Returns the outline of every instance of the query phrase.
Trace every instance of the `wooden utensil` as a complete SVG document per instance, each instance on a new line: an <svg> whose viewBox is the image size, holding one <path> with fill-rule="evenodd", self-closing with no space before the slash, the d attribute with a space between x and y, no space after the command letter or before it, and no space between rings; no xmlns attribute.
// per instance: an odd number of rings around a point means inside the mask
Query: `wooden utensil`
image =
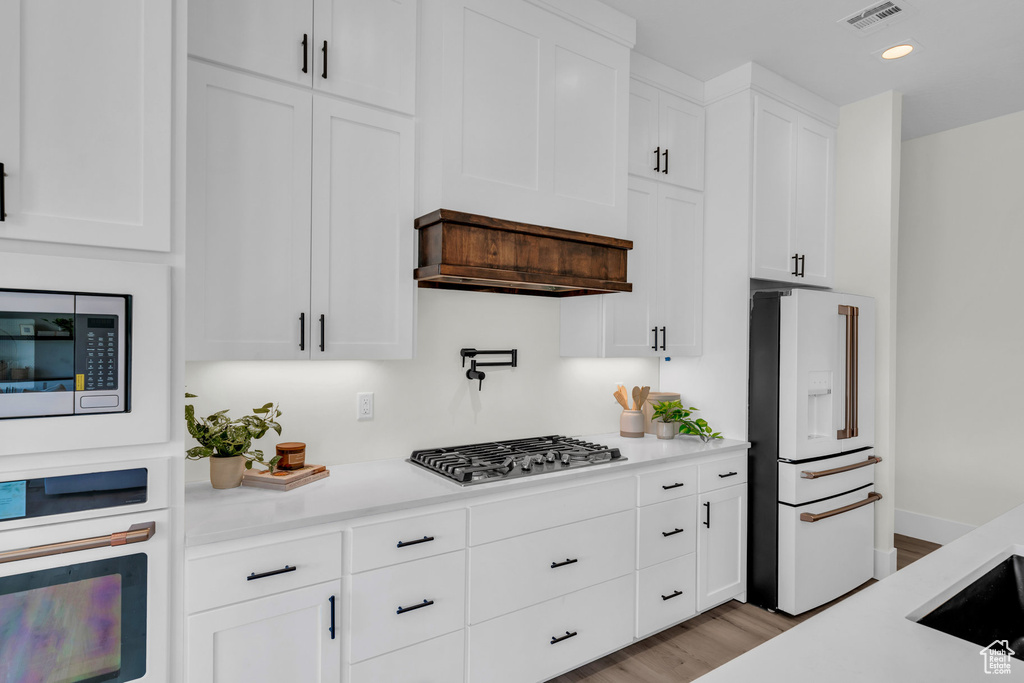
<svg viewBox="0 0 1024 683"><path fill-rule="evenodd" d="M618 385L617 389L617 393L620 397L619 401L624 407L624 409L628 410L629 401L627 393L625 387L622 385Z"/></svg>
<svg viewBox="0 0 1024 683"><path fill-rule="evenodd" d="M635 385L632 390L633 406L633 410L639 410L639 404L640 400L641 388Z"/></svg>
<svg viewBox="0 0 1024 683"><path fill-rule="evenodd" d="M638 410L642 409L643 404L647 401L648 396L650 392L650 386L645 386L641 388L639 404L637 407Z"/></svg>
<svg viewBox="0 0 1024 683"><path fill-rule="evenodd" d="M613 395L617 401L623 408L623 409L628 410L628 404L626 400L620 392L617 390L613 394Z"/></svg>

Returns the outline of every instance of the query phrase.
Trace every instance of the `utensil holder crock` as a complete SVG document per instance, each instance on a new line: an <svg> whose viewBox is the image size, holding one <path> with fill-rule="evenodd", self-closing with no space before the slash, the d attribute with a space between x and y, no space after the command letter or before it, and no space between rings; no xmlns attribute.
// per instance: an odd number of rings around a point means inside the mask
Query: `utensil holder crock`
<svg viewBox="0 0 1024 683"><path fill-rule="evenodd" d="M620 417L620 437L642 438L644 435L644 417L642 411L638 410L623 410Z"/></svg>

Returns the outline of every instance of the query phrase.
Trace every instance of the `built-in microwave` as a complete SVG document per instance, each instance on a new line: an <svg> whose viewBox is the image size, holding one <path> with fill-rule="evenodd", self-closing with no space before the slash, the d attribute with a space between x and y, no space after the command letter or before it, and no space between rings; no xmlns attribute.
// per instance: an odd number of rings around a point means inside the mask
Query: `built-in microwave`
<svg viewBox="0 0 1024 683"><path fill-rule="evenodd" d="M46 292L0 289L0 419L124 412L130 412L131 295L61 292Z"/></svg>

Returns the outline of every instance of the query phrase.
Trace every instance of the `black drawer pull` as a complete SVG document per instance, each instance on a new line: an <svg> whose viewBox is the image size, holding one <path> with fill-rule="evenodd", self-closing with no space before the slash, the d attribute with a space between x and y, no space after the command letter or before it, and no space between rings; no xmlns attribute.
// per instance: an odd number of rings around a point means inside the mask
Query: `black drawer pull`
<svg viewBox="0 0 1024 683"><path fill-rule="evenodd" d="M425 536L422 538L417 540L411 541L402 541L397 543L397 548L401 548L434 541L436 537L430 536Z"/></svg>
<svg viewBox="0 0 1024 683"><path fill-rule="evenodd" d="M303 311L299 316L300 328L300 351L304 351L305 347L305 315Z"/></svg>
<svg viewBox="0 0 1024 683"><path fill-rule="evenodd" d="M402 607L400 605L395 613L399 615L429 606L434 604L434 601L425 599L424 598L423 602L409 607Z"/></svg>
<svg viewBox="0 0 1024 683"><path fill-rule="evenodd" d="M678 482L671 485L664 485L662 486L663 490L670 490L672 489L681 487L685 485L684 483L680 483Z"/></svg>
<svg viewBox="0 0 1024 683"><path fill-rule="evenodd" d="M0 162L0 222L5 221L6 217L5 204L5 179L7 175L5 171L4 163Z"/></svg>
<svg viewBox="0 0 1024 683"><path fill-rule="evenodd" d="M552 569L572 564L578 562L578 559L567 559L563 562L559 562L557 563L552 561L551 566Z"/></svg>
<svg viewBox="0 0 1024 683"><path fill-rule="evenodd" d="M302 73L308 73L308 34L303 34L303 38L301 43L302 47L303 55L303 65L301 69Z"/></svg>
<svg viewBox="0 0 1024 683"><path fill-rule="evenodd" d="M578 632L572 632L566 631L564 636L551 638L550 644L556 644L563 641L578 635Z"/></svg>
<svg viewBox="0 0 1024 683"><path fill-rule="evenodd" d="M708 528L710 528L710 502L705 502L703 505L705 506L706 518L703 524Z"/></svg>
<svg viewBox="0 0 1024 683"><path fill-rule="evenodd" d="M717 475L721 478L725 478L733 476L736 476L738 473L734 471L723 474Z"/></svg>
<svg viewBox="0 0 1024 683"><path fill-rule="evenodd" d="M246 577L246 581L251 581L285 573L293 572L297 570L297 566L290 566L286 565L284 568L261 573L260 574L252 573Z"/></svg>
<svg viewBox="0 0 1024 683"><path fill-rule="evenodd" d="M328 56L328 42L325 40L323 43L322 51L323 55L323 63L322 78L327 80L328 74L327 70Z"/></svg>
<svg viewBox="0 0 1024 683"><path fill-rule="evenodd" d="M682 591L677 590L672 593L668 595L662 595L663 602L679 596L682 595Z"/></svg>
<svg viewBox="0 0 1024 683"><path fill-rule="evenodd" d="M685 531L685 530L680 528L676 528L672 531L668 532L662 532L663 537L669 537Z"/></svg>
<svg viewBox="0 0 1024 683"><path fill-rule="evenodd" d="M329 632L332 640L336 639L336 598L332 594L329 598L331 613Z"/></svg>

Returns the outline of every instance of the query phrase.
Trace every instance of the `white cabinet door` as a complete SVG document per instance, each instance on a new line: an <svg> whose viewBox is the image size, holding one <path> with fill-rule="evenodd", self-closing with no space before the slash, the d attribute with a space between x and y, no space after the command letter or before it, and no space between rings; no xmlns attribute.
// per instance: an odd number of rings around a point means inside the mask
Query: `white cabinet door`
<svg viewBox="0 0 1024 683"><path fill-rule="evenodd" d="M703 611L745 592L746 570L746 485L729 487L698 495L698 515L700 522L698 526L698 584L697 601L698 611Z"/></svg>
<svg viewBox="0 0 1024 683"><path fill-rule="evenodd" d="M57 0L0 1L0 163L4 164L5 219L0 224L0 238L19 239L162 251L170 249L172 5L160 0L98 0L86 3L68 3Z"/></svg>
<svg viewBox="0 0 1024 683"><path fill-rule="evenodd" d="M250 683L254 681L301 681L305 683L336 683L340 682L341 636L336 627L341 623L339 598L341 594L340 581L333 581L193 615L188 618L188 683Z"/></svg>
<svg viewBox="0 0 1024 683"><path fill-rule="evenodd" d="M793 223L795 207L796 159L796 146L798 115L796 111L771 99L755 95L752 232L752 277L798 283L799 279L795 274L797 249L791 227Z"/></svg>
<svg viewBox="0 0 1024 683"><path fill-rule="evenodd" d="M654 291L657 286L659 187L657 183L637 177L630 177L629 184L627 239L633 240L634 247L628 254L628 279L633 286L633 292L601 295L605 309L605 355L611 357L642 357L655 355L655 329ZM573 302L562 302L571 306Z"/></svg>
<svg viewBox="0 0 1024 683"><path fill-rule="evenodd" d="M649 178L656 177L661 164L659 134L659 97L660 91L652 86L632 78L630 82L628 173Z"/></svg>
<svg viewBox="0 0 1024 683"><path fill-rule="evenodd" d="M689 190L662 185L658 189L658 240L654 247L657 257L656 268L655 322L661 332L659 351L662 355L696 356L702 353L703 256L703 194Z"/></svg>
<svg viewBox="0 0 1024 683"><path fill-rule="evenodd" d="M411 119L315 95L314 103L312 275L313 359L379 359L412 357L414 289L413 170L414 166L413 123Z"/></svg>
<svg viewBox="0 0 1024 683"><path fill-rule="evenodd" d="M395 110L414 113L417 24L417 0L315 0L315 28L311 64L315 64L313 82L315 88L341 96Z"/></svg>
<svg viewBox="0 0 1024 683"><path fill-rule="evenodd" d="M308 85L312 83L314 68L313 0L189 0L189 17L188 50L191 55L294 83Z"/></svg>
<svg viewBox="0 0 1024 683"><path fill-rule="evenodd" d="M830 288L834 279L833 267L834 249L834 184L836 129L805 116L800 116L797 130L796 183L796 206L793 229L797 248L801 256L799 283Z"/></svg>
<svg viewBox="0 0 1024 683"><path fill-rule="evenodd" d="M659 142L662 149L660 180L696 190L703 190L704 162L704 138L705 116L703 107L662 91L659 95Z"/></svg>
<svg viewBox="0 0 1024 683"><path fill-rule="evenodd" d="M310 275L310 175L312 94L300 89L197 63L189 64L187 298L187 359L196 360L309 358L310 343L309 297Z"/></svg>

